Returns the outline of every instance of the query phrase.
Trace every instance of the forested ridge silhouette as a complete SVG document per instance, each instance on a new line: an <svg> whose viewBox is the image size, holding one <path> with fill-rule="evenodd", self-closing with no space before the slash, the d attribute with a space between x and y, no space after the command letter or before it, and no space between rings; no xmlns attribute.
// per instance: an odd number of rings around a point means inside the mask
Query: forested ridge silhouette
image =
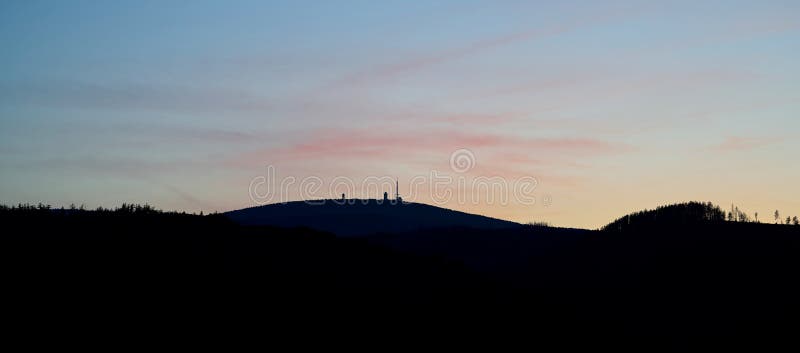
<svg viewBox="0 0 800 353"><path fill-rule="evenodd" d="M680 226L689 225L710 224L724 222L726 218L725 212L718 206L711 203L691 202L661 206L653 210L646 210L630 214L616 220L603 227L602 230L608 231L619 230L631 230L651 227L655 225L670 226Z"/></svg>

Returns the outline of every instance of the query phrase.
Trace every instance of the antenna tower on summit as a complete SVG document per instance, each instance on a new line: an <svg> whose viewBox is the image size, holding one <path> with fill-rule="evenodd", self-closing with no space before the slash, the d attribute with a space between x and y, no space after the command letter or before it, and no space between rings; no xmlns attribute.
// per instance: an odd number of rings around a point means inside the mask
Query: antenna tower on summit
<svg viewBox="0 0 800 353"><path fill-rule="evenodd" d="M403 204L403 199L400 197L399 192L399 179L396 179L395 192L396 192L395 196L396 198L395 200L397 204Z"/></svg>

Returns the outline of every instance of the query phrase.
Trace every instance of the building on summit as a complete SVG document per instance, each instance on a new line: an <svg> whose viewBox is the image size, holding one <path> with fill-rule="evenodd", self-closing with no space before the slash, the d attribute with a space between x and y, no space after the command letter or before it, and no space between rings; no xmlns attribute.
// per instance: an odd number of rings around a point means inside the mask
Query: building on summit
<svg viewBox="0 0 800 353"><path fill-rule="evenodd" d="M391 201L392 204L402 204L402 199L399 194L399 183L396 179L395 192L395 199ZM383 197L383 202L387 203L391 200L388 199L388 192L384 192Z"/></svg>

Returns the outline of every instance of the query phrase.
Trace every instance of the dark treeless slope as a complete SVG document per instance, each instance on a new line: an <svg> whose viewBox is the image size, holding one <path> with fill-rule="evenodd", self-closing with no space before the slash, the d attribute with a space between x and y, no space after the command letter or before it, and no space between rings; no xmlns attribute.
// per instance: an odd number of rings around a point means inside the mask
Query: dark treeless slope
<svg viewBox="0 0 800 353"><path fill-rule="evenodd" d="M301 201L261 206L232 211L225 213L228 218L241 225L264 225L284 227L305 227L333 233L342 236L352 236L385 233L413 232L418 230L460 227L483 229L505 229L519 227L518 223L417 203L398 203L391 201L373 200L348 200L344 203L337 200Z"/></svg>

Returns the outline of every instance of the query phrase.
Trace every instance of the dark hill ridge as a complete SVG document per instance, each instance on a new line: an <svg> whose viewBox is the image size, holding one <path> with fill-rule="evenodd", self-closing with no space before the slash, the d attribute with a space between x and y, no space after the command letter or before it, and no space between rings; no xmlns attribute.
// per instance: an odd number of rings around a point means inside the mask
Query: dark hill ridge
<svg viewBox="0 0 800 353"><path fill-rule="evenodd" d="M627 345L639 351L652 347L685 351L687 347L765 351L780 351L797 344L800 288L795 280L800 270L800 226L721 221L719 208L704 202L660 207L628 216L603 231L526 226L505 229L443 228L360 237L339 237L305 228L239 226L223 215L202 216L158 211L146 206L126 205L114 210L59 210L44 206L0 207L0 223L8 230L0 236L0 254L8 274L4 274L7 302L12 303L12 321L31 328L42 316L95 317L115 330L133 316L159 324L162 313L172 313L188 327L213 328L213 322L252 324L254 316L310 334L341 333L345 338L357 331L373 334L358 327L341 325L341 317L352 318L384 334L410 327L436 338L449 328L456 332L447 343L466 337L486 337L496 344L493 331L503 331L500 340L516 338L540 347L551 342L561 349L571 342L596 349L599 342ZM271 218L298 212L311 225L319 214L329 222L337 216L336 207L348 207L342 220L371 212L391 212L391 225L406 212L440 215L440 222L463 213L417 204L392 205L374 201L363 204L318 206L294 203L260 207L236 212L275 210ZM125 322L108 321L109 313ZM486 218L466 214L470 220ZM374 227L381 219L366 222Z"/></svg>
<svg viewBox="0 0 800 353"><path fill-rule="evenodd" d="M364 200L352 199L344 202L337 200L298 201L260 206L227 212L224 215L236 223L243 225L266 225L284 227L305 227L328 232L343 236L355 236L382 233L390 233L411 232L419 230L460 227L482 229L508 229L522 226L517 223L494 218L461 212L419 203L397 202L393 200L386 201L373 199Z"/></svg>

